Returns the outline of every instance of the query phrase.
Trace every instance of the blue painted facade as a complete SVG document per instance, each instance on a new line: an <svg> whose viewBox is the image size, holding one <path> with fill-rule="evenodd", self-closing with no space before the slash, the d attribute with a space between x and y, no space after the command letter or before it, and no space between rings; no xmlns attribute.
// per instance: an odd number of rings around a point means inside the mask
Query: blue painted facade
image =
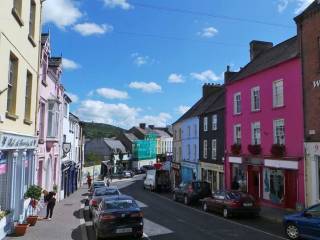
<svg viewBox="0 0 320 240"><path fill-rule="evenodd" d="M199 169L199 117L192 117L187 119L186 119L181 123L182 135L181 143L182 151L181 174L182 182L185 182L198 179L200 178Z"/></svg>

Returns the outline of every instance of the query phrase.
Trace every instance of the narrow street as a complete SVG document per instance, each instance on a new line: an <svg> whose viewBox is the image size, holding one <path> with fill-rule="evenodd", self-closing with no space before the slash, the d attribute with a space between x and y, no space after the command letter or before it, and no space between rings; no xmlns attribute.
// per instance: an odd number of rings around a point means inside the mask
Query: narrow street
<svg viewBox="0 0 320 240"><path fill-rule="evenodd" d="M261 218L255 219L242 218L230 219L225 219L218 215L204 212L200 210L198 206L192 207L184 206L183 204L172 201L169 194L160 194L147 191L143 189L142 181L135 178L137 181L128 180L115 183L119 188L121 192L134 197L143 209L145 220L144 234L146 239L164 239L168 240L173 239L189 240L202 239L240 239L244 238L248 240L281 239L285 239L283 233L282 226L278 224L267 221ZM95 239L95 237L91 222L88 216L88 211L85 211L86 225L87 227L88 239Z"/></svg>

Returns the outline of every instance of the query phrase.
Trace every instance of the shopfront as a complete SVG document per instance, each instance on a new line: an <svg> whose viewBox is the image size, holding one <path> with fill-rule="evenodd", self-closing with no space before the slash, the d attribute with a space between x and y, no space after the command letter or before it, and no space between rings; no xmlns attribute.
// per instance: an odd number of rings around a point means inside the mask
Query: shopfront
<svg viewBox="0 0 320 240"><path fill-rule="evenodd" d="M224 188L224 166L219 164L215 164L203 162L200 163L201 171L201 179L202 181L206 181L211 184L210 185L212 192L214 192L218 190L223 190Z"/></svg>
<svg viewBox="0 0 320 240"><path fill-rule="evenodd" d="M171 179L172 185L173 187L177 187L181 182L181 174L180 169L181 171L181 167L180 163L172 162L171 165Z"/></svg>
<svg viewBox="0 0 320 240"><path fill-rule="evenodd" d="M199 179L198 170L198 164L194 163L186 162L182 162L181 165L181 178L182 182L189 182L194 180L198 180Z"/></svg>

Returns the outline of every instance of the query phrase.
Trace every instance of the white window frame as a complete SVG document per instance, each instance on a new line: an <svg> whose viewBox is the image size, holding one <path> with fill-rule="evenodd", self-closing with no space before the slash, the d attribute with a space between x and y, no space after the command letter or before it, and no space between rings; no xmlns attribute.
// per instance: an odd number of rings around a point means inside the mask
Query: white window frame
<svg viewBox="0 0 320 240"><path fill-rule="evenodd" d="M257 86L251 89L251 111L256 112L254 111L259 111L261 107L260 89L260 88L261 87Z"/></svg>
<svg viewBox="0 0 320 240"><path fill-rule="evenodd" d="M191 158L191 147L189 143L187 146L188 156L188 160L192 159Z"/></svg>
<svg viewBox="0 0 320 240"><path fill-rule="evenodd" d="M218 129L218 118L217 114L214 114L212 117L212 130L214 130L214 131Z"/></svg>
<svg viewBox="0 0 320 240"><path fill-rule="evenodd" d="M283 145L285 144L285 123L284 119L277 119L273 121L273 128L274 144L278 144ZM280 136L279 134L280 132ZM282 134L282 138L281 136Z"/></svg>
<svg viewBox="0 0 320 240"><path fill-rule="evenodd" d="M241 124L235 124L234 127L234 143L237 144L241 144ZM239 128L240 130L239 132L237 131ZM239 138L239 142L238 140Z"/></svg>
<svg viewBox="0 0 320 240"><path fill-rule="evenodd" d="M273 107L275 108L284 106L284 83L282 79L281 79L273 82ZM280 82L282 86L277 86Z"/></svg>
<svg viewBox="0 0 320 240"><path fill-rule="evenodd" d="M216 160L217 156L217 140L216 139L212 139L212 159Z"/></svg>
<svg viewBox="0 0 320 240"><path fill-rule="evenodd" d="M234 114L241 114L241 92L238 92L234 94Z"/></svg>
<svg viewBox="0 0 320 240"><path fill-rule="evenodd" d="M204 125L204 131L207 132L208 130L208 117L206 117L208 116L204 117L204 123L203 121Z"/></svg>
<svg viewBox="0 0 320 240"><path fill-rule="evenodd" d="M194 144L194 160L197 160L197 146L198 145Z"/></svg>
<svg viewBox="0 0 320 240"><path fill-rule="evenodd" d="M251 125L251 141L252 145L260 145L261 143L261 126L260 122L253 122Z"/></svg>
<svg viewBox="0 0 320 240"><path fill-rule="evenodd" d="M204 140L203 143L203 158L206 159L207 159L207 146L208 148L207 144L207 140Z"/></svg>
<svg viewBox="0 0 320 240"><path fill-rule="evenodd" d="M48 101L48 108L47 133L47 137L50 138L56 138L58 137L59 125L59 106L57 102L55 101ZM54 104L51 106L53 106L51 110L50 108L50 104ZM51 124L50 122L51 119ZM50 116L51 114L51 118Z"/></svg>

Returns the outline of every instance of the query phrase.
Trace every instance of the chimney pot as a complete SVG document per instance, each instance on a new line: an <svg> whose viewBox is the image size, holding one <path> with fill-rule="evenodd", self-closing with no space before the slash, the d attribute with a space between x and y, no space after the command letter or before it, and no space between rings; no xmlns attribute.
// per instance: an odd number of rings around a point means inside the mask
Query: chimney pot
<svg viewBox="0 0 320 240"><path fill-rule="evenodd" d="M250 42L250 59L251 61L255 59L258 55L267 50L273 47L273 43L272 42L268 42L262 41L254 40Z"/></svg>
<svg viewBox="0 0 320 240"><path fill-rule="evenodd" d="M139 126L141 129L145 129L146 125L145 123L140 123Z"/></svg>

